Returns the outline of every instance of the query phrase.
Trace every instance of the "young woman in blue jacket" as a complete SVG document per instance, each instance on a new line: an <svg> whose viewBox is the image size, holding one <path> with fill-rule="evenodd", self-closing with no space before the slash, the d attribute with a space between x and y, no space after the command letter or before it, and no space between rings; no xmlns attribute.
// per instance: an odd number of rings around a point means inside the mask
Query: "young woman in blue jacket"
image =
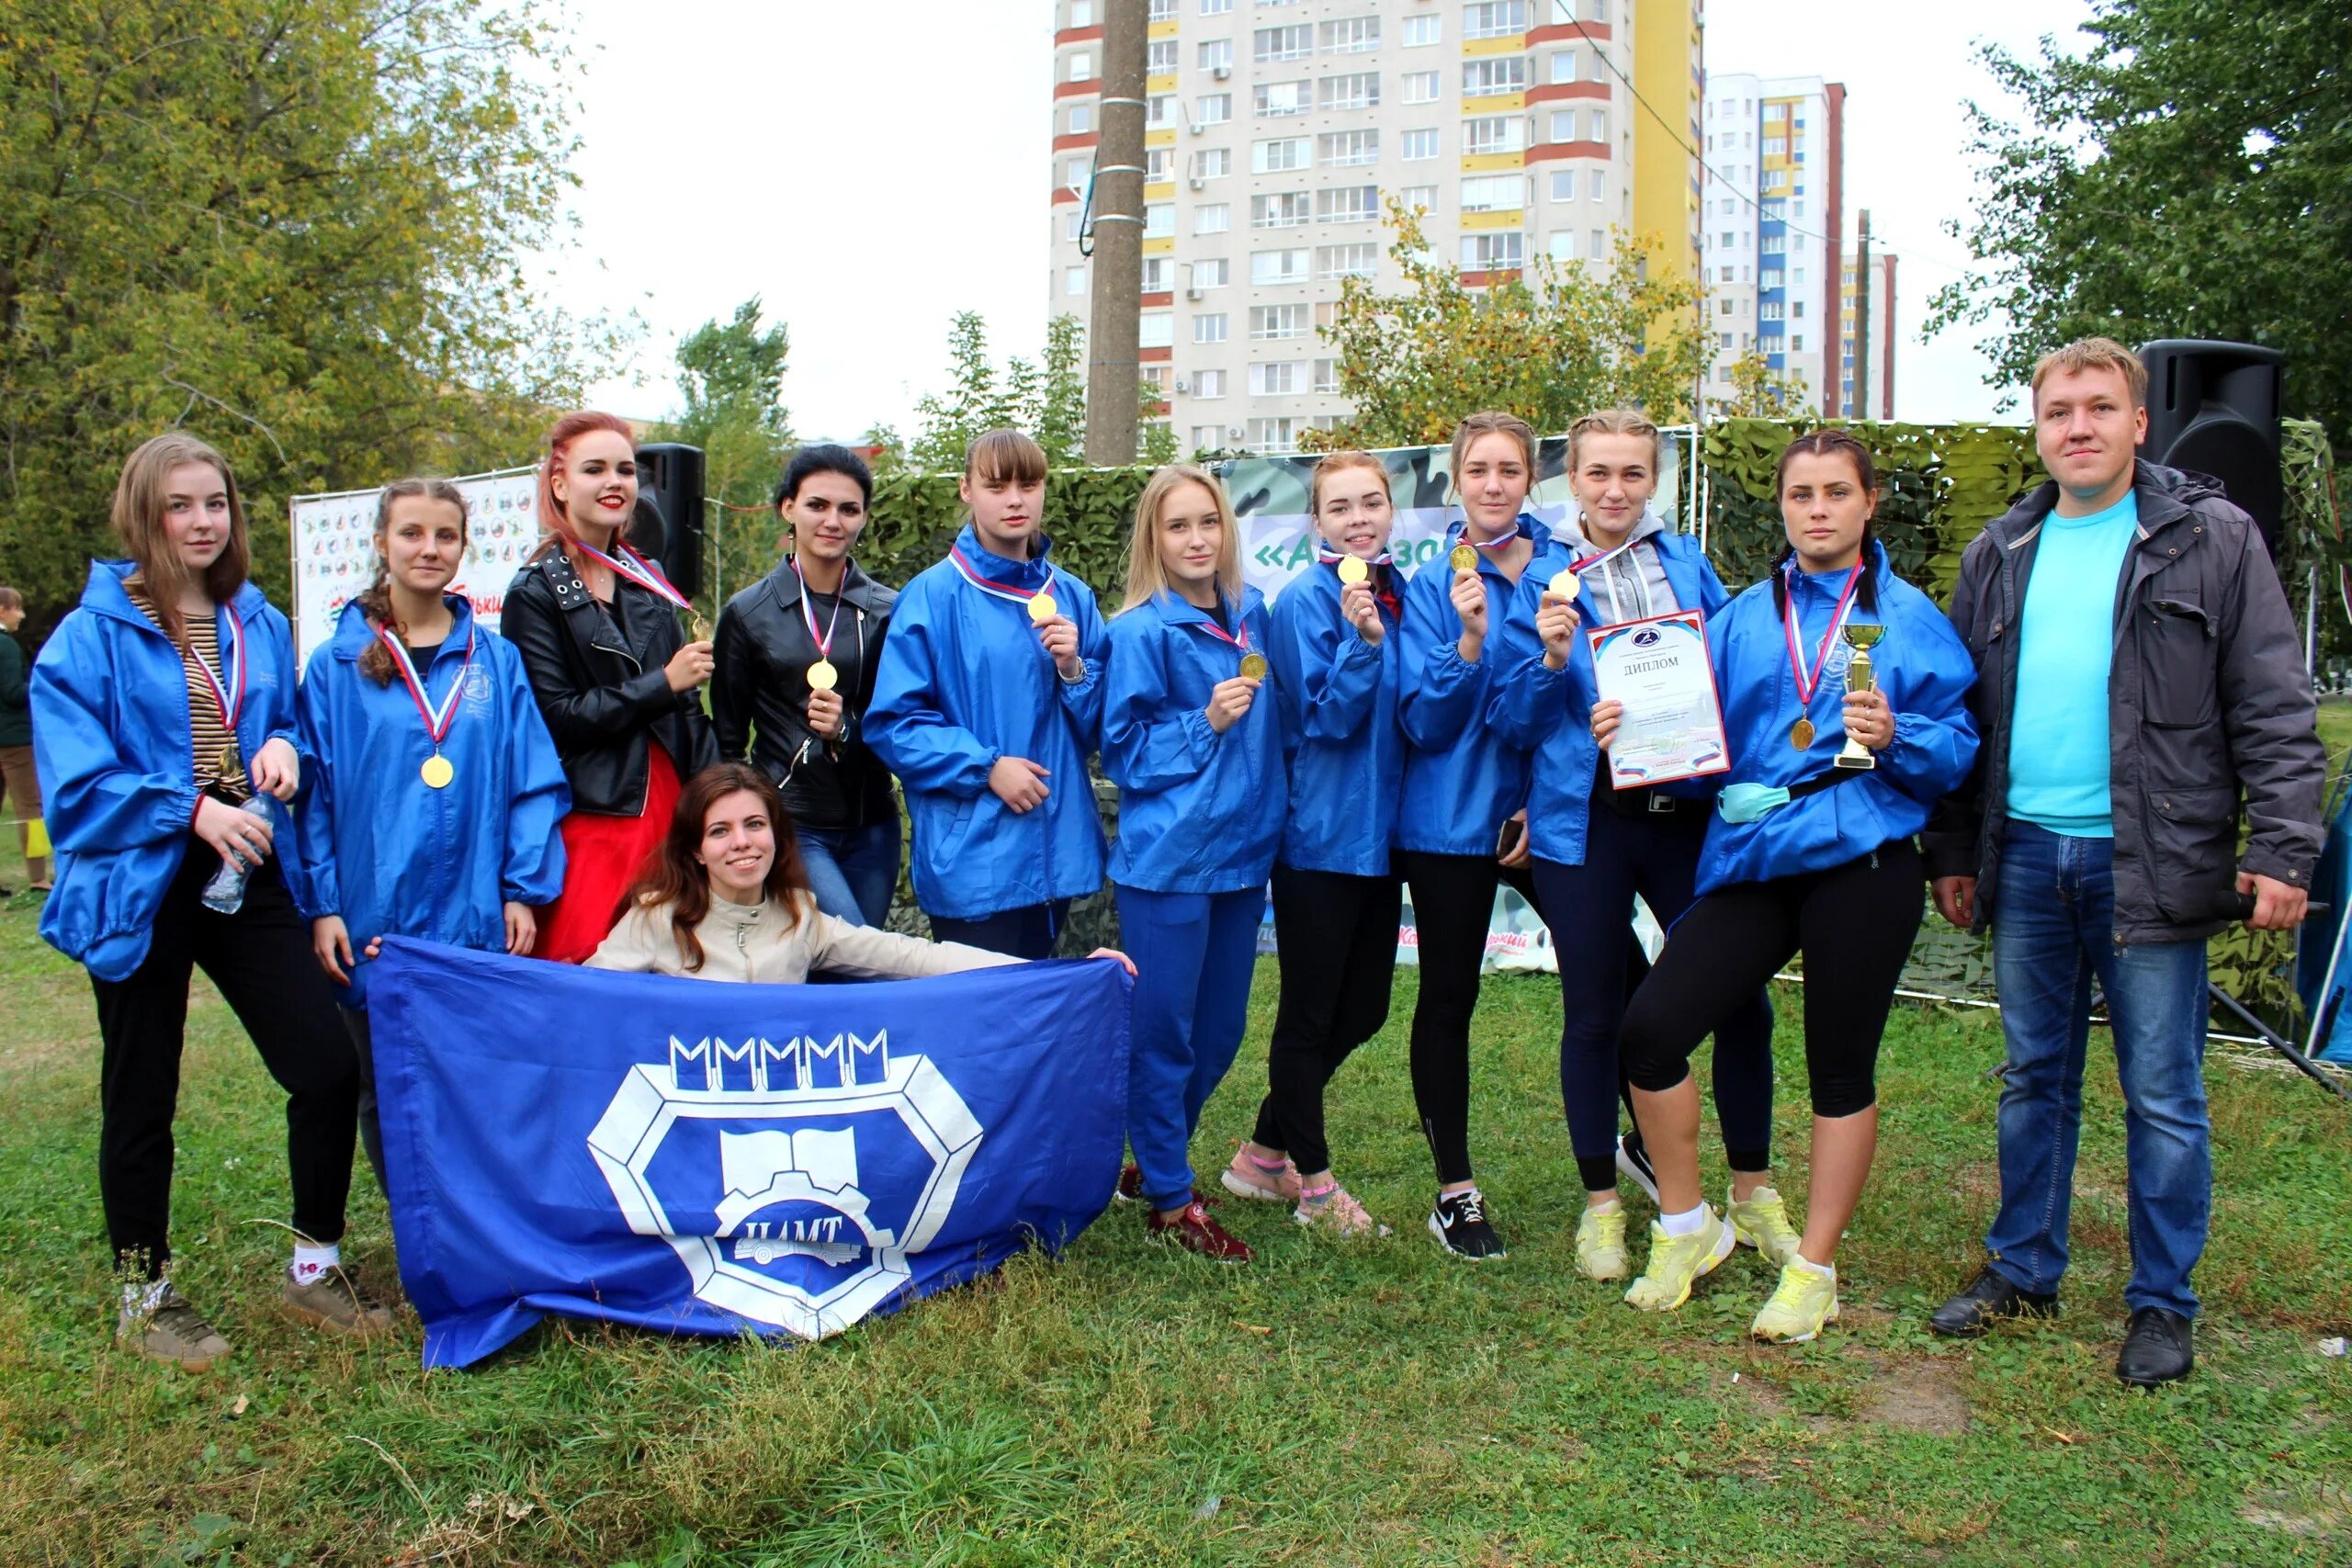
<svg viewBox="0 0 2352 1568"><path fill-rule="evenodd" d="M312 874L304 904L317 963L336 987L360 1061L360 1138L381 1185L385 1170L367 1010L368 964L386 934L416 937L473 949L528 954L537 933L536 910L562 889L566 859L558 827L571 802L562 765L514 646L476 623L467 597L444 592L465 558L468 517L464 495L447 479L408 478L380 494L374 538L379 568L369 588L343 609L334 638L309 661L300 686L300 730L310 774L298 818L300 842Z"/></svg>
<svg viewBox="0 0 2352 1568"><path fill-rule="evenodd" d="M1387 549L1395 515L1387 474L1379 459L1363 452L1335 452L1319 458L1311 479L1310 512L1318 542L1317 560L1285 588L1273 608L1267 656L1287 776L1287 795L1271 883L1281 989L1269 1049L1269 1087L1251 1134L1219 1179L1227 1190L1245 1200L1293 1202L1298 1222L1342 1237L1385 1234L1335 1177L1325 1131L1325 1094L1342 1062L1385 1025L1390 1006L1402 892L1391 863L1404 741L1396 722L1401 604Z"/></svg>
<svg viewBox="0 0 2352 1568"><path fill-rule="evenodd" d="M1034 960L1048 956L1072 898L1100 890L1105 843L1085 763L1100 728L1107 642L1093 591L1049 559L1051 541L1040 532L1047 459L1036 443L1016 430L997 430L971 443L959 489L969 516L945 558L917 575L898 598L865 720L866 741L903 784L912 825L914 890L936 937Z"/></svg>
<svg viewBox="0 0 2352 1568"><path fill-rule="evenodd" d="M151 1357L202 1371L230 1346L170 1283L169 1223L175 1107L192 970L201 967L236 1014L286 1093L295 1256L281 1287L286 1312L334 1331L372 1336L389 1330L389 1314L359 1292L339 1262L356 1131L357 1066L296 905L307 893L307 867L281 814L243 809L255 799L293 800L303 780L297 747L296 668L288 622L248 581L247 525L228 463L203 442L176 432L147 441L124 466L111 514L131 559L94 562L82 601L43 646L30 684L37 758L58 860L55 888L41 912L42 936L90 972L102 1042L98 1175L112 1253L126 1276L119 1336ZM206 887L227 866L243 871L242 899L233 901Z"/></svg>
<svg viewBox="0 0 2352 1568"><path fill-rule="evenodd" d="M1688 609L1716 616L1730 598L1694 537L1672 532L1648 505L1658 480L1661 438L1656 423L1633 410L1613 410L1583 416L1569 430L1568 468L1577 511L1573 597L1556 596L1536 573L1522 576L1503 636L1494 719L1533 753L1528 821L1536 885L1555 924L1563 1005L1560 1068L1564 1109L1587 1201L1574 1239L1577 1268L1589 1280L1616 1280L1630 1273L1617 1178L1621 1168L1646 1189L1654 1185L1638 1132L1620 1144L1618 1032L1628 993L1646 970L1631 926L1636 894L1661 924L1671 926L1690 904L1713 792L1668 786L1617 790L1591 737L1588 716L1596 697L1586 627L1615 625ZM1761 987L1717 1029L1713 1085L1733 1183L1727 1211L1734 1235L1778 1266L1794 1251L1797 1236L1770 1180L1772 1010Z"/></svg>
<svg viewBox="0 0 2352 1568"><path fill-rule="evenodd" d="M1272 626L1261 594L1241 578L1238 527L1223 488L1203 468L1170 465L1153 474L1137 502L1123 609L1112 619L1101 744L1105 774L1121 789L1119 829L1110 863L1125 946L1136 967L1127 1125L1149 1233L1214 1259L1247 1261L1251 1249L1216 1224L1195 1190L1186 1151L1205 1102L1230 1066L1245 1031L1258 933L1282 821L1278 807L1284 795L1278 717L1264 691Z"/></svg>
<svg viewBox="0 0 2352 1568"><path fill-rule="evenodd" d="M1507 1255L1474 1177L1468 1148L1469 1036L1495 895L1505 879L1537 906L1524 829L1529 754L1488 716L1500 651L1486 645L1506 618L1515 590L1527 575L1544 581L1568 564L1568 553L1525 507L1536 471L1536 439L1527 423L1508 413L1481 412L1463 420L1453 435L1451 474L1464 514L1447 532L1445 558L1419 572L1407 591L1397 713L1408 743L1397 840L1419 935L1419 990L1411 1029L1411 1073L1417 1109L1435 1162L1439 1190L1427 1226L1448 1254L1475 1262Z"/></svg>
<svg viewBox="0 0 2352 1568"><path fill-rule="evenodd" d="M1643 1310L1672 1310L1734 1247L1732 1229L1703 1201L1697 1164L1699 1100L1686 1061L1701 1039L1736 1014L1792 955L1804 954L1804 1049L1812 1100L1811 1187L1802 1239L1751 1328L1758 1338L1808 1341L1838 1314L1834 1256L1865 1182L1876 1143L1875 1058L1891 1001L1921 917L1926 878L1915 839L1934 803L1966 776L1978 743L1963 698L1974 675L1969 654L1933 601L1894 573L1869 525L1879 496L1871 455L1848 433L1832 428L1800 436L1781 455L1777 483L1789 542L1769 581L1747 590L1711 623L1710 640L1732 758L1698 870L1696 901L1673 928L1654 970L1627 1007L1619 1044L1657 1175L1659 1211L1645 1268L1625 1299ZM1846 691L1852 649L1840 634L1846 626L1882 627L1870 652L1872 689ZM1596 704L1590 717L1595 742L1606 747L1621 717L1615 704ZM1835 765L1849 743L1860 767Z"/></svg>

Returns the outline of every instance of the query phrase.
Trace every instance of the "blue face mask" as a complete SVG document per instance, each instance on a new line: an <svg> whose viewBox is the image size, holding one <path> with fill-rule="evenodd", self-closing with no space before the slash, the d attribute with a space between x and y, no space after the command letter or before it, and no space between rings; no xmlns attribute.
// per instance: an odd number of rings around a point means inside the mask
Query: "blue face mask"
<svg viewBox="0 0 2352 1568"><path fill-rule="evenodd" d="M1723 787L1718 798L1718 808L1724 820L1736 825L1744 825L1758 820L1789 803L1791 794L1787 788L1750 783L1735 783Z"/></svg>

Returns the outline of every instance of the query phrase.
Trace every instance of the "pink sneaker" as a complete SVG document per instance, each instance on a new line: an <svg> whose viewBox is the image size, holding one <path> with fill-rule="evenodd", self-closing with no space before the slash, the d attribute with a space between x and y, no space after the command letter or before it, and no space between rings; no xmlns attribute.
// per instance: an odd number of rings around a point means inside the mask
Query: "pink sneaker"
<svg viewBox="0 0 2352 1568"><path fill-rule="evenodd" d="M1353 1239L1379 1239L1392 1235L1390 1227L1375 1221L1350 1193L1335 1183L1330 1187L1304 1194L1293 1215L1295 1223L1304 1227L1318 1229L1340 1237Z"/></svg>
<svg viewBox="0 0 2352 1568"><path fill-rule="evenodd" d="M1226 1190L1246 1200L1274 1202L1297 1202L1301 1189L1300 1177L1290 1160L1286 1156L1278 1167L1269 1168L1252 1156L1246 1143L1237 1152L1219 1178Z"/></svg>

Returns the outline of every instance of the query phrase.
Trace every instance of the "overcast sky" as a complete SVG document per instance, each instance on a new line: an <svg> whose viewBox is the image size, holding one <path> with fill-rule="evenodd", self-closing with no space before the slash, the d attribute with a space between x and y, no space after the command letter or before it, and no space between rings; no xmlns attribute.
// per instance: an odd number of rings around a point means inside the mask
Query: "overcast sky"
<svg viewBox="0 0 2352 1568"><path fill-rule="evenodd" d="M635 358L593 389L600 406L647 418L677 406L671 355L678 336L755 293L791 333L786 400L798 434L851 437L883 421L908 432L915 399L943 382L945 328L958 310L981 311L998 355L1036 353L1046 319L1051 6L1043 0L898 0L883 6L826 0L671 0L657 8L615 0L572 0L581 23L580 228L545 264L554 300L578 312L636 310L647 328ZM1710 70L1819 75L1846 84L1848 213L1868 205L1877 235L1901 254L1896 413L1905 421L1991 417L1995 404L1968 328L1917 341L1928 298L1966 257L1939 224L1965 213L1973 197L1962 101L1996 95L1972 53L1979 39L2025 50L2045 33L2074 40L2086 0L1975 0L1966 6L1890 5L1884 0L1709 0L1705 45Z"/></svg>

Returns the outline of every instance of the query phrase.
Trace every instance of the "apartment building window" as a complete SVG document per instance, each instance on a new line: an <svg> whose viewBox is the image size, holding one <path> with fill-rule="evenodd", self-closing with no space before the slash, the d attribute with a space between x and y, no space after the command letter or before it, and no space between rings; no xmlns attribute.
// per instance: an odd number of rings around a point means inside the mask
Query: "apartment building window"
<svg viewBox="0 0 2352 1568"><path fill-rule="evenodd" d="M1146 175L1148 184L1170 183L1174 177L1172 165L1175 152L1174 148L1147 148Z"/></svg>
<svg viewBox="0 0 2352 1568"><path fill-rule="evenodd" d="M1766 136L1763 141L1759 151L1764 157L1785 156L1788 150L1786 137Z"/></svg>
<svg viewBox="0 0 2352 1568"><path fill-rule="evenodd" d="M1576 175L1574 170L1555 170L1550 175L1549 200L1555 202L1573 200L1576 193Z"/></svg>
<svg viewBox="0 0 2352 1568"><path fill-rule="evenodd" d="M1403 47L1410 48L1433 46L1442 42L1442 19L1435 15L1410 16L1404 19L1401 40Z"/></svg>
<svg viewBox="0 0 2352 1568"><path fill-rule="evenodd" d="M1195 122L1203 126L1227 122L1232 118L1232 96L1229 92L1200 96L1195 102Z"/></svg>
<svg viewBox="0 0 2352 1568"><path fill-rule="evenodd" d="M1082 296L1088 291L1087 269L1083 266L1072 266L1065 269L1065 294L1071 296Z"/></svg>
<svg viewBox="0 0 2352 1568"><path fill-rule="evenodd" d="M1147 295L1170 292L1172 288L1172 279L1175 263L1172 257L1162 255L1143 258L1140 292Z"/></svg>
<svg viewBox="0 0 2352 1568"><path fill-rule="evenodd" d="M1197 344L1210 344L1227 342L1228 335L1228 316L1222 312L1194 314L1193 318L1193 341Z"/></svg>
<svg viewBox="0 0 2352 1568"><path fill-rule="evenodd" d="M1719 300L1719 315L1729 316L1733 310L1733 301L1728 298L1724 298Z"/></svg>
<svg viewBox="0 0 2352 1568"><path fill-rule="evenodd" d="M1577 51L1570 49L1555 51L1550 55L1548 80L1554 84L1568 84L1577 81Z"/></svg>
<svg viewBox="0 0 2352 1568"><path fill-rule="evenodd" d="M1174 208L1172 202L1146 203L1144 234L1148 239L1172 235L1174 231Z"/></svg>
<svg viewBox="0 0 2352 1568"><path fill-rule="evenodd" d="M1460 209L1464 213L1521 209L1525 207L1526 176L1519 174L1465 178L1459 186Z"/></svg>
<svg viewBox="0 0 2352 1568"><path fill-rule="evenodd" d="M1223 449L1223 426L1212 423L1208 424L1196 424L1192 427L1192 449L1196 453L1214 451Z"/></svg>
<svg viewBox="0 0 2352 1568"><path fill-rule="evenodd" d="M1377 107L1380 101L1379 74L1375 73L1353 73L1326 77L1319 82L1319 107L1325 111L1360 110Z"/></svg>
<svg viewBox="0 0 2352 1568"><path fill-rule="evenodd" d="M1311 164L1311 139L1304 137L1261 140L1252 143L1252 173L1262 174L1307 169Z"/></svg>
<svg viewBox="0 0 2352 1568"><path fill-rule="evenodd" d="M1172 343L1172 313L1165 310L1148 310L1140 313L1138 320L1138 346L1144 348L1170 347Z"/></svg>
<svg viewBox="0 0 2352 1568"><path fill-rule="evenodd" d="M1351 276L1369 278L1374 276L1377 263L1377 246L1372 243L1318 246L1317 252L1316 275L1319 280L1331 280Z"/></svg>
<svg viewBox="0 0 2352 1568"><path fill-rule="evenodd" d="M1464 62L1463 95L1465 98L1522 93L1527 87L1526 59L1522 56L1513 55L1469 60Z"/></svg>
<svg viewBox="0 0 2352 1568"><path fill-rule="evenodd" d="M1092 26L1094 18L1093 0L1072 0L1068 8L1067 27L1074 29Z"/></svg>
<svg viewBox="0 0 2352 1568"><path fill-rule="evenodd" d="M1308 24L1258 28L1253 35L1253 60L1260 64L1305 59L1312 54L1314 44L1314 28Z"/></svg>
<svg viewBox="0 0 2352 1568"><path fill-rule="evenodd" d="M1408 211L1417 209L1434 213L1438 209L1439 187L1434 185L1417 185L1401 187L1397 193L1400 203Z"/></svg>
<svg viewBox="0 0 2352 1568"><path fill-rule="evenodd" d="M1176 94L1149 95L1147 99L1147 124L1152 127L1173 125L1177 113Z"/></svg>
<svg viewBox="0 0 2352 1568"><path fill-rule="evenodd" d="M1325 133L1318 139L1319 161L1325 167L1361 166L1377 163L1379 154L1377 130L1351 130L1348 131Z"/></svg>
<svg viewBox="0 0 2352 1568"><path fill-rule="evenodd" d="M1303 247L1251 253L1251 281L1253 285L1269 286L1304 283L1308 280L1309 251Z"/></svg>
<svg viewBox="0 0 2352 1568"><path fill-rule="evenodd" d="M1232 153L1230 148L1199 150L1193 154L1192 173L1194 178L1204 180L1225 177L1232 171Z"/></svg>
<svg viewBox="0 0 2352 1568"><path fill-rule="evenodd" d="M1759 302L1757 318L1765 321L1780 321L1785 319L1785 306L1783 301L1767 300Z"/></svg>
<svg viewBox="0 0 2352 1568"><path fill-rule="evenodd" d="M1803 319L1805 312L1805 303L1802 299L1792 302L1792 313L1794 318Z"/></svg>
<svg viewBox="0 0 2352 1568"><path fill-rule="evenodd" d="M1312 106L1312 84L1305 79L1259 85L1253 90L1255 112L1261 117L1287 116L1306 113Z"/></svg>
<svg viewBox="0 0 2352 1568"><path fill-rule="evenodd" d="M1570 261L1574 259L1573 231L1560 231L1550 235L1548 244L1549 254L1557 261Z"/></svg>
<svg viewBox="0 0 2352 1568"><path fill-rule="evenodd" d="M1600 170L1596 169L1589 172L1589 198L1594 201L1601 201L1605 199L1605 174Z"/></svg>
<svg viewBox="0 0 2352 1568"><path fill-rule="evenodd" d="M1067 80L1074 83L1089 80L1093 74L1091 51L1081 50L1073 51L1067 59Z"/></svg>
<svg viewBox="0 0 2352 1568"><path fill-rule="evenodd" d="M1278 455L1293 453L1296 450L1296 431L1300 422L1293 417L1255 417L1249 421L1247 441L1249 446L1261 452Z"/></svg>
<svg viewBox="0 0 2352 1568"><path fill-rule="evenodd" d="M1064 184L1069 187L1082 190L1088 180L1091 169L1091 159L1084 157L1074 157L1066 160L1063 167Z"/></svg>
<svg viewBox="0 0 2352 1568"><path fill-rule="evenodd" d="M1193 378L1194 397L1212 400L1224 398L1227 389L1227 373L1222 367L1199 370ZM1222 328L1218 341L1223 341ZM1218 319L1221 323L1224 319L1221 315Z"/></svg>
<svg viewBox="0 0 2352 1568"><path fill-rule="evenodd" d="M1249 367L1249 392L1252 397L1295 395L1301 390L1306 379L1306 365L1302 361L1256 363Z"/></svg>
<svg viewBox="0 0 2352 1568"><path fill-rule="evenodd" d="M1304 191L1255 196L1251 199L1251 228L1259 230L1304 226L1311 217L1310 197Z"/></svg>
<svg viewBox="0 0 2352 1568"><path fill-rule="evenodd" d="M1550 115L1548 140L1555 144L1577 141L1577 115L1574 108L1555 111Z"/></svg>
<svg viewBox="0 0 2352 1568"><path fill-rule="evenodd" d="M1517 232L1482 232L1462 236L1460 253L1462 268L1475 271L1516 270L1523 265L1523 235Z"/></svg>
<svg viewBox="0 0 2352 1568"><path fill-rule="evenodd" d="M1252 307L1250 315L1250 335L1252 340L1267 341L1303 337L1309 333L1310 312L1306 304L1282 305Z"/></svg>
<svg viewBox="0 0 2352 1568"><path fill-rule="evenodd" d="M1402 79L1402 101L1408 105L1437 102L1440 91L1440 73L1433 71L1406 73Z"/></svg>
<svg viewBox="0 0 2352 1568"><path fill-rule="evenodd" d="M1469 155L1521 152L1525 147L1525 119L1516 115L1476 117L1464 121L1464 152Z"/></svg>
<svg viewBox="0 0 2352 1568"><path fill-rule="evenodd" d="M1093 130L1093 105L1078 102L1069 106L1067 112L1066 124L1068 132L1071 134L1085 134Z"/></svg>
<svg viewBox="0 0 2352 1568"><path fill-rule="evenodd" d="M1316 193L1316 218L1318 222L1372 222L1377 220L1379 214L1378 188L1372 185L1328 187Z"/></svg>
<svg viewBox="0 0 2352 1568"><path fill-rule="evenodd" d="M1314 361L1312 390L1319 394L1337 394L1340 391L1339 364L1336 358L1326 358Z"/></svg>
<svg viewBox="0 0 2352 1568"><path fill-rule="evenodd" d="M1226 257L1202 259L1193 263L1190 275L1190 286L1196 290L1225 288L1229 283L1229 261Z"/></svg>
<svg viewBox="0 0 2352 1568"><path fill-rule="evenodd" d="M1609 140L1608 115L1605 109L1596 107L1589 110L1589 140L1604 143Z"/></svg>
<svg viewBox="0 0 2352 1568"><path fill-rule="evenodd" d="M1761 116L1762 120L1768 123L1787 120L1790 115L1790 105L1784 102L1768 102L1764 107Z"/></svg>
<svg viewBox="0 0 2352 1568"><path fill-rule="evenodd" d="M1199 13L1204 16L1226 15L1231 13L1233 6L1233 0L1200 0Z"/></svg>
<svg viewBox="0 0 2352 1568"><path fill-rule="evenodd" d="M1228 39L1202 41L1197 47L1196 59L1198 68L1204 71L1231 68L1233 61L1233 40Z"/></svg>
<svg viewBox="0 0 2352 1568"><path fill-rule="evenodd" d="M1723 231L1720 237L1720 243L1722 248L1728 249L1734 245L1735 240L1734 234L1730 231Z"/></svg>
<svg viewBox="0 0 2352 1568"><path fill-rule="evenodd" d="M1195 224L1193 231L1197 236L1227 231L1230 226L1230 207L1227 202L1201 204L1194 209Z"/></svg>
<svg viewBox="0 0 2352 1568"><path fill-rule="evenodd" d="M1609 255L1609 243L1606 231L1600 229L1594 229L1590 231L1590 247L1588 254L1594 259L1601 259Z"/></svg>
<svg viewBox="0 0 2352 1568"><path fill-rule="evenodd" d="M1804 338L1803 333L1795 333L1791 336L1791 352L1802 353L1804 348Z"/></svg>
<svg viewBox="0 0 2352 1568"><path fill-rule="evenodd" d="M1065 240L1075 243L1080 237L1084 213L1075 209L1065 215Z"/></svg>
<svg viewBox="0 0 2352 1568"><path fill-rule="evenodd" d="M1479 0L1464 6L1464 39L1478 39L1517 35L1527 31L1528 23L1526 0Z"/></svg>
<svg viewBox="0 0 2352 1568"><path fill-rule="evenodd" d="M1784 200L1777 198L1768 198L1760 204L1760 217L1766 221L1785 221L1787 215L1787 205Z"/></svg>
<svg viewBox="0 0 2352 1568"><path fill-rule="evenodd" d="M1374 15L1322 22L1319 41L1323 51L1336 53L1356 53L1374 51L1381 46L1381 18Z"/></svg>
<svg viewBox="0 0 2352 1568"><path fill-rule="evenodd" d="M1439 155L1439 131L1434 129L1415 129L1405 130L1400 137L1400 154L1403 161L1420 161L1436 159Z"/></svg>
<svg viewBox="0 0 2352 1568"><path fill-rule="evenodd" d="M1760 237L1759 251L1765 254L1781 254L1785 253L1786 242L1786 234L1770 234Z"/></svg>
<svg viewBox="0 0 2352 1568"><path fill-rule="evenodd" d="M1172 74L1178 68L1177 50L1178 42L1173 39L1149 40L1148 44L1147 63L1147 75L1159 75Z"/></svg>
<svg viewBox="0 0 2352 1568"><path fill-rule="evenodd" d="M1730 265L1724 265L1719 268L1720 276L1719 281L1725 283L1733 282L1735 268Z"/></svg>
<svg viewBox="0 0 2352 1568"><path fill-rule="evenodd" d="M1177 0L1148 0L1147 18L1149 23L1172 19L1176 17Z"/></svg>
<svg viewBox="0 0 2352 1568"><path fill-rule="evenodd" d="M1734 334L1726 332L1719 334L1719 348L1725 353L1731 351L1734 345Z"/></svg>

